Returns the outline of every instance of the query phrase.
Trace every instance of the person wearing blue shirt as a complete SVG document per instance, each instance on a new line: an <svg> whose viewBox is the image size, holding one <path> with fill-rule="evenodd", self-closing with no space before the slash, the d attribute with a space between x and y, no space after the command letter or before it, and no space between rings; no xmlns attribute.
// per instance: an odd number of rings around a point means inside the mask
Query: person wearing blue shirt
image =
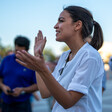
<svg viewBox="0 0 112 112"><path fill-rule="evenodd" d="M106 71L104 69L104 75L102 81L102 95L103 93L106 89L106 82L107 80L106 75Z"/></svg>
<svg viewBox="0 0 112 112"><path fill-rule="evenodd" d="M109 65L111 72L112 70L112 55L109 60Z"/></svg>
<svg viewBox="0 0 112 112"><path fill-rule="evenodd" d="M56 31L56 41L63 42L67 44L70 49L62 54L52 74L50 72L47 68L45 62L44 58L42 54L46 42L46 38L44 38L42 33L43 32L39 31L35 40L34 52L35 56L33 56L25 51L26 50L18 51L16 55L18 59L16 59L16 61L26 67L36 71L36 75L38 84L38 87L43 98L47 98L51 96L52 95L55 99L56 101L53 107L52 112L102 112L102 80L104 73L104 67L103 62L100 55L97 50L99 50L103 43L103 35L102 30L98 22L96 22L93 18L92 14L86 9L82 7L78 6L69 6L64 8L64 9L60 14L57 22L55 26L54 27ZM91 43L85 42L85 38L92 34L93 32L93 35Z"/></svg>
<svg viewBox="0 0 112 112"><path fill-rule="evenodd" d="M23 66L16 62L16 58L15 54L18 52L16 51L24 50L28 51L29 50L29 46L30 42L29 39L23 36L17 36L15 39L14 43L15 45L15 52L14 54L6 56L2 61L1 65L0 66L0 87L2 90L3 91L2 96L3 101L2 108L2 112L31 112L32 110L31 111L30 97L32 93L33 92L37 90L38 90L37 83L36 85L36 80L35 71L29 69Z"/></svg>

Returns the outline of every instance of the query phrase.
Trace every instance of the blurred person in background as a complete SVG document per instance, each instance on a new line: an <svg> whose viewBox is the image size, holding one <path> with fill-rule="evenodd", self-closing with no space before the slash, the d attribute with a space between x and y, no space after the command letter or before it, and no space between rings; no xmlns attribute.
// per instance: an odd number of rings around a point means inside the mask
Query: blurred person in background
<svg viewBox="0 0 112 112"><path fill-rule="evenodd" d="M9 50L6 52L6 56L14 54L14 51L13 50Z"/></svg>
<svg viewBox="0 0 112 112"><path fill-rule="evenodd" d="M28 38L23 36L17 36L14 41L15 49L15 53L11 55L8 54L2 61L1 65L0 66L0 87L3 92L2 95L3 102L2 105L2 112L30 112L32 111L31 106L30 98L32 93L37 90L38 90L37 83L36 85L36 80L35 71L29 69L23 66L16 62L16 58L17 58L15 54L17 53L17 51L25 50L27 53L29 49L30 42Z"/></svg>
<svg viewBox="0 0 112 112"><path fill-rule="evenodd" d="M1 88L0 90L0 112L2 112L2 106L3 100L1 96L2 92ZM6 52L6 56L9 55L13 54L14 53L13 50L9 50ZM1 60L0 62L1 64Z"/></svg>
<svg viewBox="0 0 112 112"><path fill-rule="evenodd" d="M110 70L112 71L112 56L110 56L109 63Z"/></svg>

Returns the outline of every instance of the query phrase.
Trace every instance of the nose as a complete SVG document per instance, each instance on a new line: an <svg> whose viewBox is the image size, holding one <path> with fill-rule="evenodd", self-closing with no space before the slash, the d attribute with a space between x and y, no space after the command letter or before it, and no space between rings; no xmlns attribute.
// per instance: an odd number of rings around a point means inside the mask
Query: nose
<svg viewBox="0 0 112 112"><path fill-rule="evenodd" d="M58 23L56 23L56 26L55 24L54 29L57 29L58 27Z"/></svg>

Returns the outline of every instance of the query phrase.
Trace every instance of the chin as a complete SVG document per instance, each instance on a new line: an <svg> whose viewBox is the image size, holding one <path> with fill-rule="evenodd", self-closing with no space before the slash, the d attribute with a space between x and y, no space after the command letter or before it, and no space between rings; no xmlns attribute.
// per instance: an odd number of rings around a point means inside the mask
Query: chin
<svg viewBox="0 0 112 112"><path fill-rule="evenodd" d="M62 42L61 41L61 40L57 38L56 37L56 41Z"/></svg>
<svg viewBox="0 0 112 112"><path fill-rule="evenodd" d="M56 41L57 41L61 42L61 40L62 42L61 37L56 37Z"/></svg>

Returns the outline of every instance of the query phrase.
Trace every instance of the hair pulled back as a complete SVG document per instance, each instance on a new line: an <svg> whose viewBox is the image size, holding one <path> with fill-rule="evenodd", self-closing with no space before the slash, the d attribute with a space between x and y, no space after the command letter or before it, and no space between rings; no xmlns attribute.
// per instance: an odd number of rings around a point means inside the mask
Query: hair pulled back
<svg viewBox="0 0 112 112"><path fill-rule="evenodd" d="M99 24L97 23L99 22L94 21L93 18L92 14L86 9L79 6L69 6L63 9L66 10L70 15L73 20L73 22L75 22L79 20L82 21L82 29L81 34L83 39L84 39L92 34L93 31L93 36L90 44L96 49L98 50L102 45L103 43L103 35L102 30ZM94 27L94 33L93 30L93 25Z"/></svg>

